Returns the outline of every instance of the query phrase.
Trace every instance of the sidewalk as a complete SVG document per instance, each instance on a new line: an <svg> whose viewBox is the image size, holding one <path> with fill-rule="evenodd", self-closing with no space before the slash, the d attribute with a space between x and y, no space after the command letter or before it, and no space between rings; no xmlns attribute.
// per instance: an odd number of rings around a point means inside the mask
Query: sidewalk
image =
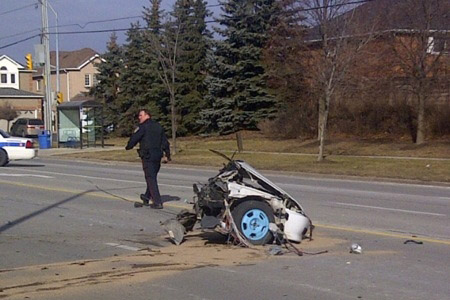
<svg viewBox="0 0 450 300"><path fill-rule="evenodd" d="M100 147L92 147L80 149L81 148L60 148L42 149L38 149L38 156L44 157L76 153L96 152L101 151L124 150L124 146L105 146L104 148ZM383 159L390 159L413 160L420 160L443 161L450 161L450 158L439 158L417 157L388 156L378 156L356 155L334 154L329 154L328 157L349 157L360 158ZM294 156L317 156L317 154L300 153L278 152L250 151L242 151L241 154L250 154L254 153L261 154L281 155ZM216 150L223 153L228 153L232 154L236 151L228 150ZM198 149L187 149L185 150L196 152L203 152L206 150Z"/></svg>
<svg viewBox="0 0 450 300"><path fill-rule="evenodd" d="M58 148L42 149L38 149L38 157L47 157L56 155L60 155L77 153L96 152L103 151L124 150L124 147L110 146L105 146L104 148L100 147L92 147L80 149L81 148Z"/></svg>

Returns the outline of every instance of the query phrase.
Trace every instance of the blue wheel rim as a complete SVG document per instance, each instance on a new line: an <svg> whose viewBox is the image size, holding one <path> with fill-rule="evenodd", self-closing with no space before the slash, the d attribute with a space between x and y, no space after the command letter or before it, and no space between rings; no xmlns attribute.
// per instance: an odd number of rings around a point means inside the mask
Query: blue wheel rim
<svg viewBox="0 0 450 300"><path fill-rule="evenodd" d="M245 213L242 219L241 224L241 228L242 232L247 239L254 240L259 240L265 237L269 229L269 219L266 213L259 209L251 209Z"/></svg>

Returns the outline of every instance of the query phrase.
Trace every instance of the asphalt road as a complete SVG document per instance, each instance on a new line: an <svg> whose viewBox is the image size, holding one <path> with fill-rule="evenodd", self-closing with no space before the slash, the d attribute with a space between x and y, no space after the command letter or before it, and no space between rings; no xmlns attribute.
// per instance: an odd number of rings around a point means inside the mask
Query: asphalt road
<svg viewBox="0 0 450 300"><path fill-rule="evenodd" d="M138 299L358 299L449 299L450 249L450 186L409 184L300 176L263 172L268 177L300 202L317 227L319 236L342 241L334 244L323 244L329 253L321 255L306 255L302 257L287 255L244 266L214 266L181 272L168 278L155 279L150 282L130 284L127 288L85 289L74 295L59 295L54 299L122 299L131 297ZM15 268L23 268L32 265L109 257L139 250L146 247L163 247L168 245L167 240L161 237L162 231L158 223L172 217L192 198L192 183L205 181L216 173L215 169L194 168L164 165L158 177L166 209L157 212L147 208L137 209L133 205L145 188L142 172L138 164L108 163L96 163L40 158L32 161L15 162L0 170L0 271ZM355 241L363 247L362 255L349 254L347 249ZM403 244L408 239L420 240L423 244ZM0 299L4 292L0 281Z"/></svg>

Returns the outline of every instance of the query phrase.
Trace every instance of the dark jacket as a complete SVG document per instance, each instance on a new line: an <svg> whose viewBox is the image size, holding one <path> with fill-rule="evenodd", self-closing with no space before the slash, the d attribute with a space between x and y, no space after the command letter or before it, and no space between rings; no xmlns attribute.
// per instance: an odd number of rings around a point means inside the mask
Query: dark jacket
<svg viewBox="0 0 450 300"><path fill-rule="evenodd" d="M145 160L156 161L160 161L163 156L163 151L165 155L170 161L170 146L166 136L164 130L160 124L150 119L149 119L144 122L140 124L138 129L130 138L127 144L125 149L128 150L132 149L137 143L140 143L140 148L138 151L140 157Z"/></svg>

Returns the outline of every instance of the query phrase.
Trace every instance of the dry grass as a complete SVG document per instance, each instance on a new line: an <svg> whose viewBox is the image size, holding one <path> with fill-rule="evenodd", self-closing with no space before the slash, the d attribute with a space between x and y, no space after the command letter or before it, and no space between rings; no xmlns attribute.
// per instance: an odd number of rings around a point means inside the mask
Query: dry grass
<svg viewBox="0 0 450 300"><path fill-rule="evenodd" d="M341 138L334 138L326 144L325 151L327 155L349 155L372 156L389 156L412 157L437 158L450 158L450 140L433 141L422 145L416 145L412 143L407 139L399 139L394 141L383 139L371 139L361 140ZM318 142L314 140L303 141L295 139L272 140L256 133L252 133L245 137L243 143L245 151L272 152L293 153L318 154ZM180 139L179 144L179 148L183 150L194 149L205 149L228 150L233 151L237 149L235 136L229 136L221 139L215 138L192 138Z"/></svg>
<svg viewBox="0 0 450 300"><path fill-rule="evenodd" d="M372 140L360 141L344 139L330 141L326 148L328 153L325 161L321 163L316 162L317 142L313 141L302 142L297 140L271 140L263 137L256 133L245 133L244 138L244 152L236 154L235 158L245 160L258 169L327 174L404 179L428 181L450 182L450 160L433 160L433 158L450 158L450 141L440 141L418 146L402 140L394 142L379 140ZM230 157L235 151L236 143L234 135L229 137L203 138L182 138L178 140L178 153L173 156L173 163L205 166L220 167L225 163L224 159L207 150L210 149L221 150ZM140 162L135 151L113 150L115 151L90 152L71 154L72 157L94 159ZM106 142L118 146L124 146L127 139L114 139ZM411 159L414 157L421 157L425 159ZM354 157L356 156L376 156L374 157ZM403 158L390 158L385 156L401 157Z"/></svg>

